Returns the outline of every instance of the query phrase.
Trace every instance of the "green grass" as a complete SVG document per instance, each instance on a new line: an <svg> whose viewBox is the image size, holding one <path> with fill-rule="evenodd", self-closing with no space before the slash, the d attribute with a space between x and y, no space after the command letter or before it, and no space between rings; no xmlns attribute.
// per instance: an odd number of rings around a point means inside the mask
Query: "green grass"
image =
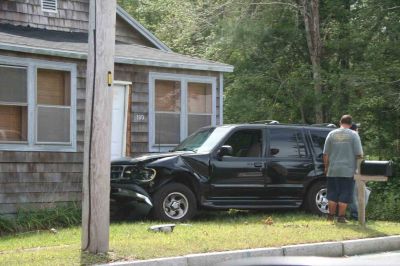
<svg viewBox="0 0 400 266"><path fill-rule="evenodd" d="M62 229L56 234L46 231L28 233L0 238L0 265L70 265L89 264L119 260L134 259L145 259L206 252L278 246L293 244L341 240L400 234L400 222L369 221L366 228L361 228L354 222L344 225L332 224L319 217L300 213L275 213L217 212L201 217L187 224L177 225L173 233L169 234L148 232L146 228L157 223L149 221L113 223L110 229L110 253L102 256L94 256L80 252L80 227Z"/></svg>

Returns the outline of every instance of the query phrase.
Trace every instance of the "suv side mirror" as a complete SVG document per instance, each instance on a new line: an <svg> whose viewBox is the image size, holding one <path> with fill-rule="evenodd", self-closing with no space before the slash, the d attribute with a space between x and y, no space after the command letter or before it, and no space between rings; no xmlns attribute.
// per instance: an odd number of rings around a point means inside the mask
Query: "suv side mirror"
<svg viewBox="0 0 400 266"><path fill-rule="evenodd" d="M233 154L233 148L231 146L227 145L222 145L224 146L221 146L217 153L218 159L221 160L223 156L229 155L229 156Z"/></svg>

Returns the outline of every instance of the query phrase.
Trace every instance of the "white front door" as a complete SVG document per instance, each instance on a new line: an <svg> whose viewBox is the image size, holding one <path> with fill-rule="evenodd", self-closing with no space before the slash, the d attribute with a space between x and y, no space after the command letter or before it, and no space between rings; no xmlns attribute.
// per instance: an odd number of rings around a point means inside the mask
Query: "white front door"
<svg viewBox="0 0 400 266"><path fill-rule="evenodd" d="M127 105L126 100L127 90L127 86L125 85L114 84L112 89L113 91L112 119L112 125L111 148L111 159L119 158L125 156L126 125Z"/></svg>

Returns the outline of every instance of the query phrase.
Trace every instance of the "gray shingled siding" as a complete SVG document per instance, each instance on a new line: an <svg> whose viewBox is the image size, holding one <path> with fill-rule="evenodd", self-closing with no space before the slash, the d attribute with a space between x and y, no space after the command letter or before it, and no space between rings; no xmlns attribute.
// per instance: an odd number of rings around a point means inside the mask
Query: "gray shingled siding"
<svg viewBox="0 0 400 266"><path fill-rule="evenodd" d="M82 172L83 148L84 120L85 90L86 65L84 61L73 60L14 53L1 51L0 55L38 59L60 62L77 63L77 152L32 152L0 151L0 214L9 213L14 213L19 209L44 208L49 207L68 202L81 200Z"/></svg>
<svg viewBox="0 0 400 266"><path fill-rule="evenodd" d="M2 0L0 3L0 23L16 25L17 26L29 26L34 28L38 28L52 30L72 32L88 32L88 18L89 0L58 0L58 13L44 12L41 9L41 0L31 0L27 1L15 0ZM116 23L116 40L120 42L131 44L137 44L155 48L155 46L144 37L140 33L121 18L122 17L117 16Z"/></svg>
<svg viewBox="0 0 400 266"><path fill-rule="evenodd" d="M27 1L17 0L7 0L5 1L0 1L0 23L8 23L14 25L29 26L37 28L42 28L52 30L82 32L87 31L88 25L88 18L89 0L58 0L58 13L47 12L43 12L41 8L41 0L31 0Z"/></svg>
<svg viewBox="0 0 400 266"><path fill-rule="evenodd" d="M0 151L0 213L14 213L21 208L51 207L58 203L63 203L71 201L80 201L81 197L82 166L83 154L85 95L85 87L86 65L85 61L8 52L1 51L0 55L38 59L61 62L77 63L77 152L73 153L53 152L20 152ZM149 72L158 72L220 77L218 73L214 72L173 69L117 64L115 68L115 80L132 82L131 117L131 156L148 152L148 94L149 86L148 82ZM135 114L145 114L145 121L135 121ZM219 122L219 102L217 98L217 125ZM219 88L216 93L219 95Z"/></svg>

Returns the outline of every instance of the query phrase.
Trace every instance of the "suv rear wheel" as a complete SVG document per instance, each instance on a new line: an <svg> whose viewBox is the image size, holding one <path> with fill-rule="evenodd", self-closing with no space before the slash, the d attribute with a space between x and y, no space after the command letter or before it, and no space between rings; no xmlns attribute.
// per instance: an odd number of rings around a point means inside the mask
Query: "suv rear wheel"
<svg viewBox="0 0 400 266"><path fill-rule="evenodd" d="M191 218L195 215L197 207L196 206L196 201L195 197L193 193L189 188L182 184L178 183L170 183L161 188L155 193L153 197L153 201L154 205L152 211L152 216L158 220L167 221L178 222L187 220Z"/></svg>
<svg viewBox="0 0 400 266"><path fill-rule="evenodd" d="M327 191L326 182L324 181L319 181L312 185L312 186L309 190L306 196L307 209L312 213L320 215L324 215L328 213L328 206Z"/></svg>

